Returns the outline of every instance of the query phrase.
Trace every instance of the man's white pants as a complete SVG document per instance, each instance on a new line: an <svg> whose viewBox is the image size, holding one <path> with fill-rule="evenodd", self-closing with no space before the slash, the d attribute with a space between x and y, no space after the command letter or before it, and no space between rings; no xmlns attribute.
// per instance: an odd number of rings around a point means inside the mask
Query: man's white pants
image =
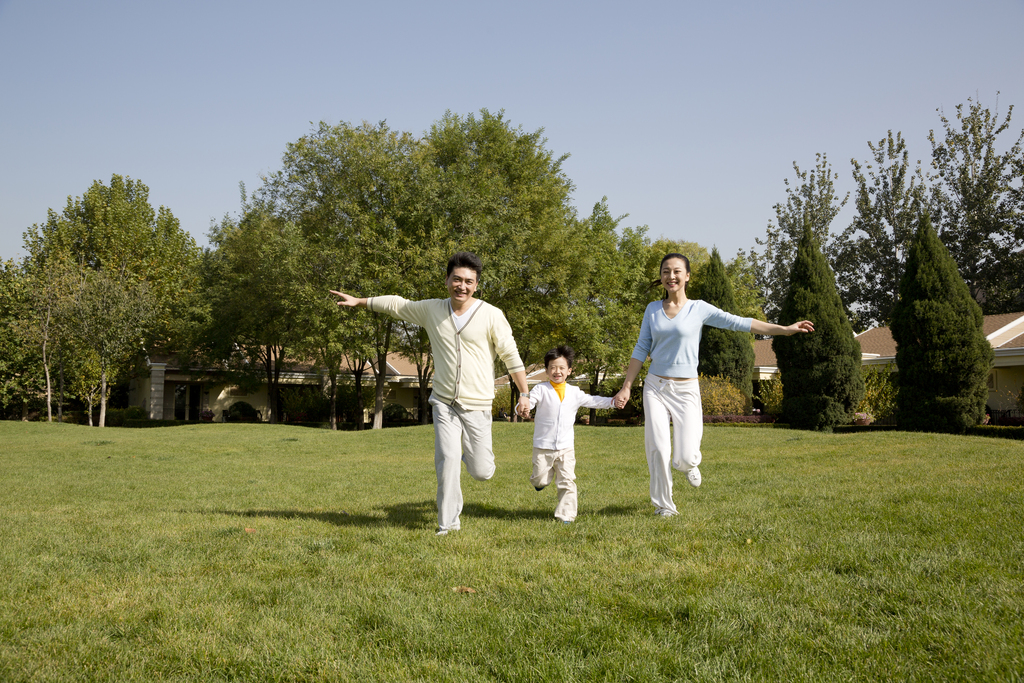
<svg viewBox="0 0 1024 683"><path fill-rule="evenodd" d="M553 450L533 447L533 468L530 483L536 488L543 488L555 481L558 497L554 517L562 521L571 522L576 518L578 503L575 479L575 459L574 448Z"/></svg>
<svg viewBox="0 0 1024 683"><path fill-rule="evenodd" d="M492 419L491 410L467 410L458 405L449 405L432 399L435 436L435 465L437 480L438 525L440 530L456 530L460 528L460 516L463 506L463 499L460 482L461 463L465 462L468 474L478 480L487 480L493 476L495 469L491 432Z"/></svg>
<svg viewBox="0 0 1024 683"><path fill-rule="evenodd" d="M703 431L703 413L698 380L687 381L667 380L649 374L645 380L643 392L645 417L645 446L650 474L650 494L652 503L658 512L668 511L673 514L677 512L672 496L672 467L685 472L701 463L700 449Z"/></svg>

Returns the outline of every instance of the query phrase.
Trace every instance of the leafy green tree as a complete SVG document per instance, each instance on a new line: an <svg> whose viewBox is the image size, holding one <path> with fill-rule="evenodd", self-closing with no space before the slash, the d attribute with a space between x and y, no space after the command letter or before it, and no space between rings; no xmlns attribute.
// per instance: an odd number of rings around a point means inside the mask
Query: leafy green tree
<svg viewBox="0 0 1024 683"><path fill-rule="evenodd" d="M429 405L427 388L431 381L434 369L429 338L427 331L416 325L403 321L399 321L396 348L399 354L406 358L416 366L419 389L417 400L418 415L421 424L427 424L429 420Z"/></svg>
<svg viewBox="0 0 1024 683"><path fill-rule="evenodd" d="M855 159L851 160L854 179L857 186L855 202L857 213L850 225L838 240L835 264L837 276L844 300L851 309L855 328L861 330L874 326L888 324L892 309L898 299L899 282L903 272L906 258L924 202L924 181L919 167L912 173L905 141L899 132L894 136L890 130L888 135L876 144L868 142L873 160L863 165Z"/></svg>
<svg viewBox="0 0 1024 683"><path fill-rule="evenodd" d="M232 376L242 385L253 386L261 373L267 384L269 420L272 424L278 422L280 377L290 350L297 345L301 337L296 326L299 277L297 273L302 252L302 236L294 225L270 214L258 203L244 205L241 219L237 221L226 218L211 230L210 241L215 250L211 265L209 290L213 312L208 336L210 360L227 359Z"/></svg>
<svg viewBox="0 0 1024 683"><path fill-rule="evenodd" d="M567 276L565 295L555 328L558 336L575 350L574 373L587 375L590 393L597 395L607 374L619 372L627 362L636 339L647 298L648 277L646 271L650 247L645 236L646 228L618 228L625 216L615 218L608 212L607 199L603 198L594 208L590 216L578 224L573 243L579 247L558 268ZM596 410L590 409L591 425L596 422Z"/></svg>
<svg viewBox="0 0 1024 683"><path fill-rule="evenodd" d="M893 310L891 330L897 345L898 388L897 401L899 426L911 430L962 433L982 420L988 392L987 381L994 353L983 332L983 314L957 270L955 262L932 228L930 218L926 213L921 219L908 255L906 271L900 283L900 298Z"/></svg>
<svg viewBox="0 0 1024 683"><path fill-rule="evenodd" d="M747 407L751 406L753 389L752 376L754 361L754 354L751 334L705 326L702 331L698 360L698 373L707 376L723 376L738 389ZM717 249L713 248L709 261L702 270L702 276L693 296L731 313L738 314L731 281Z"/></svg>
<svg viewBox="0 0 1024 683"><path fill-rule="evenodd" d="M42 362L39 350L35 345L25 343L24 327L32 317L32 285L26 271L12 260L0 263L0 417L13 413L19 416L27 415L29 405L45 388Z"/></svg>
<svg viewBox="0 0 1024 683"><path fill-rule="evenodd" d="M835 190L834 181L839 175L833 172L825 154L818 153L814 168L803 172L794 161L793 168L799 184L795 188L785 179L787 199L785 204L775 204L776 226L769 222L765 239L755 238L761 250L751 250L750 257L756 267L757 280L765 301L764 312L768 319L777 319L789 290L790 270L805 226L809 226L823 253L831 262L836 249L830 235L831 223L849 199L849 193L840 200Z"/></svg>
<svg viewBox="0 0 1024 683"><path fill-rule="evenodd" d="M963 104L957 105L955 115L959 128L939 110L944 132L942 139L933 130L929 135L932 147L932 166L938 175L932 187L931 206L941 239L948 249L971 293L986 314L1012 312L1024 309L1024 204L1021 189L1024 178L1024 129L1004 153L997 150L1001 143L999 136L1009 129L1013 109L1010 105L1004 120L970 99L966 111Z"/></svg>
<svg viewBox="0 0 1024 683"><path fill-rule="evenodd" d="M542 130L529 133L505 120L503 114L482 110L479 116L471 114L463 118L448 111L427 133L426 140L425 210L430 220L422 224L429 248L424 255L442 265L453 252L463 250L479 254L485 263L478 296L502 308L513 330L522 359L528 364L539 360L554 341L551 333L565 305L562 267L582 245L572 242L576 213L570 202L573 187L562 167L566 156L557 157L546 148ZM511 399L514 406L518 391L513 387Z"/></svg>
<svg viewBox="0 0 1024 683"><path fill-rule="evenodd" d="M345 122L332 126L321 122L316 130L286 147L282 169L269 177L258 195L273 213L296 223L312 247L325 253L322 262L330 267L319 279L332 281L329 288L369 295L396 294L412 298L420 295L424 266L424 245L430 245L434 236L425 230L424 195L430 185L421 170L424 158L420 142L407 133L391 130L386 124L353 126ZM382 314L367 312L349 316L344 325L361 325L361 332L337 338L371 342L372 360L376 370L373 428L382 428L387 356L396 337L395 320ZM434 275L447 258L429 263ZM347 349L352 357L363 357L363 349ZM333 334L330 323L319 327L325 334Z"/></svg>
<svg viewBox="0 0 1024 683"><path fill-rule="evenodd" d="M860 345L855 337L839 296L832 271L820 249L811 224L808 218L791 269L791 281L779 315L779 324L786 325L805 319L813 322L816 330L810 334L773 337L772 346L777 358L783 387L783 413L791 425L798 428L829 431L836 425L848 423L864 392L860 368L861 358Z"/></svg>
<svg viewBox="0 0 1024 683"><path fill-rule="evenodd" d="M70 335L88 354L86 362L95 364L99 371L100 427L104 427L109 385L119 373L123 373L143 348L146 329L152 322L154 311L151 295L145 282L133 281L103 270L84 269L69 298L64 301L64 324Z"/></svg>
<svg viewBox="0 0 1024 683"><path fill-rule="evenodd" d="M25 232L25 242L30 260L37 269L55 261L66 261L76 264L79 268L107 272L114 279L145 281L155 307L155 320L149 330L151 339L167 350L178 345L178 339L188 336L188 328L203 307L199 268L201 251L191 236L181 229L179 222L166 207L154 210L149 201L149 188L140 181L114 174L108 186L96 180L81 197L69 199L61 214L50 209L46 223L34 225Z"/></svg>

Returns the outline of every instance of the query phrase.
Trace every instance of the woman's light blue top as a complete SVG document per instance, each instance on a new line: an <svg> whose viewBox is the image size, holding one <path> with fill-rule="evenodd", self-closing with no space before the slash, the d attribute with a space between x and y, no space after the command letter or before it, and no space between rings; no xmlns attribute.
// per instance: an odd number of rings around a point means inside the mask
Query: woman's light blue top
<svg viewBox="0 0 1024 683"><path fill-rule="evenodd" d="M650 355L651 361L649 373L665 377L696 378L697 374L699 343L704 325L735 331L749 332L752 319L733 315L701 300L688 300L675 317L670 319L664 312L662 301L651 302L645 310L638 341L631 356L643 363Z"/></svg>

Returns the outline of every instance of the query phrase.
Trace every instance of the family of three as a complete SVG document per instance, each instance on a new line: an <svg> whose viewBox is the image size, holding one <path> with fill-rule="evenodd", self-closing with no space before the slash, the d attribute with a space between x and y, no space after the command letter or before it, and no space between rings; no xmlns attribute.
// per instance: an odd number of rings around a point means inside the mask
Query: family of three
<svg viewBox="0 0 1024 683"><path fill-rule="evenodd" d="M496 470L491 435L495 358L501 358L521 394L515 411L524 418L536 407L532 483L539 491L554 481L559 494L555 517L566 524L574 521L577 510L573 424L579 407L624 408L634 381L648 356L652 361L644 385L645 447L650 474L650 496L657 515L677 515L672 493L672 468L684 471L691 486L699 486L703 420L697 372L699 341L703 325L767 335L789 335L814 331L810 320L782 326L732 315L700 300L687 299L686 285L690 277L689 259L679 253L667 254L661 261L659 282L665 293L662 300L651 303L644 312L639 338L630 359L622 389L613 397L594 397L567 383L574 362L572 350L564 345L548 351L544 360L549 380L530 389L510 326L500 309L474 297L484 268L477 255L459 251L448 260L446 280L448 298L413 301L394 295L358 297L332 289L340 307L362 307L421 326L429 335L435 371L431 397L435 436L435 466L437 482L438 536L459 529L463 500L460 481L462 462L473 479L489 480Z"/></svg>

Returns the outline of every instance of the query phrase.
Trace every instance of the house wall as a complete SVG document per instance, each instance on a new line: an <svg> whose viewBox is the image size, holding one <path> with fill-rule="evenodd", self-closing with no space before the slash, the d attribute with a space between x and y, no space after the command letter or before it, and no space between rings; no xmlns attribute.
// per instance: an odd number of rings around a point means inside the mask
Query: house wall
<svg viewBox="0 0 1024 683"><path fill-rule="evenodd" d="M1021 391L1024 384L1024 367L1017 366L1015 367L997 367L990 370L989 383L989 394L987 405L995 410L1005 410L1017 408L1017 398Z"/></svg>

